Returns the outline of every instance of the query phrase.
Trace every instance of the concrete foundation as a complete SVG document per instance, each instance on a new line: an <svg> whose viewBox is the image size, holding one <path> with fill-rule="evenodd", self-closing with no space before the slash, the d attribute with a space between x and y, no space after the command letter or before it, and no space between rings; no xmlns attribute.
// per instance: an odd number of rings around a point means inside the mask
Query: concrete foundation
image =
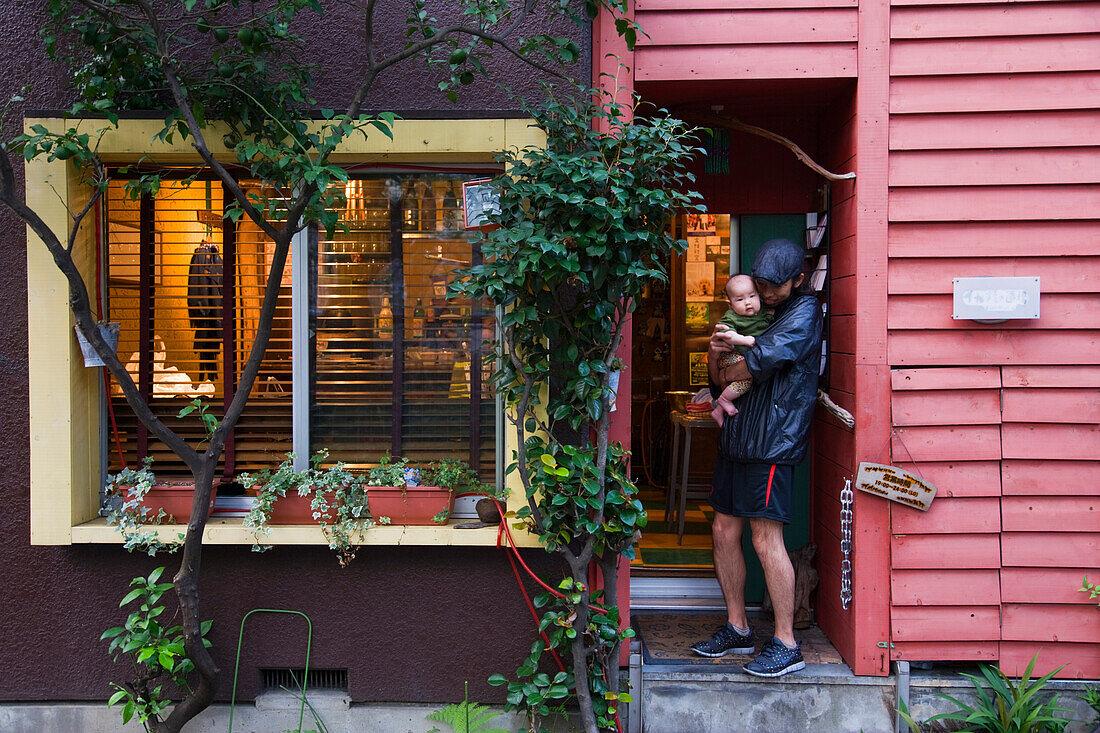
<svg viewBox="0 0 1100 733"><path fill-rule="evenodd" d="M910 733L906 727L896 728L895 709L898 691L898 677L855 677L844 664L808 665L805 670L777 679L762 679L735 671L718 671L697 666L646 665L641 668L641 691L633 690L641 705L640 728L632 728L629 733L732 733L770 731L777 733ZM934 715L956 709L954 704L938 695L946 694L971 704L974 700L972 683L956 673L914 671L909 678L909 709L915 720L924 721ZM1054 680L1047 684L1048 695L1058 693L1058 705L1068 711L1060 715L1070 720L1065 733L1095 733L1100 730L1093 722L1097 715L1081 698L1089 682Z"/></svg>
<svg viewBox="0 0 1100 733"><path fill-rule="evenodd" d="M642 732L647 733L731 733L767 731L790 733L817 731L836 733L892 733L895 686L892 678L858 678L836 665L812 665L802 672L774 680L757 678L740 672L702 670L698 667L680 667L668 665L643 666L642 713Z"/></svg>
<svg viewBox="0 0 1100 733"><path fill-rule="evenodd" d="M309 700L329 733L427 733L432 730L449 731L448 725L427 719L428 715L443 705L381 704L352 705L344 693L318 692L309 694ZM105 703L58 703L0 704L0 731L10 733L142 733L142 728L135 720L123 727L119 708L108 709ZM253 703L238 704L233 713L233 733L298 733L299 703L287 694L264 693ZM210 707L184 728L184 733L226 733L229 729L230 705L218 705ZM491 726L507 730L526 729L526 719L513 713L505 713L490 721ZM301 726L302 733L320 730L307 706ZM549 728L556 733L569 733L576 729L564 720L556 720Z"/></svg>

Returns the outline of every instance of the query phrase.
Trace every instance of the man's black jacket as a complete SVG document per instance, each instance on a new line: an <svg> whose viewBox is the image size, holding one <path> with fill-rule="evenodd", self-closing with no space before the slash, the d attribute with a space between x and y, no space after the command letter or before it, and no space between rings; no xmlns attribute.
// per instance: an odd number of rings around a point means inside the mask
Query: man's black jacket
<svg viewBox="0 0 1100 733"><path fill-rule="evenodd" d="M745 354L745 363L753 379L750 390L734 402L739 412L724 422L718 449L725 458L745 462L792 465L800 463L806 454L808 433L814 410L821 359L822 312L819 302L811 295L794 295L777 309L774 322L764 333L756 337L756 345Z"/></svg>

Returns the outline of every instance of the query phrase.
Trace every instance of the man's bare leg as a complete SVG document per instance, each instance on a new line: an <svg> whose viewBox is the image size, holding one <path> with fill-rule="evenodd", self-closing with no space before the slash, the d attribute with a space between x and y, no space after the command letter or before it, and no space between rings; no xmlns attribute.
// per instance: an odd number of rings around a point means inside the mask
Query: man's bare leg
<svg viewBox="0 0 1100 733"><path fill-rule="evenodd" d="M744 522L743 518L715 512L712 524L714 564L717 576L727 608L729 623L738 628L745 629L749 626L745 609L744 590L746 570L741 541ZM793 571L792 573L792 597L793 595Z"/></svg>
<svg viewBox="0 0 1100 733"><path fill-rule="evenodd" d="M761 518L751 518L750 522L754 547L762 565L773 608L775 620L775 636L789 647L794 647L795 643L793 629L795 574L783 541L783 524L773 520ZM716 542L716 568L717 566L717 540Z"/></svg>

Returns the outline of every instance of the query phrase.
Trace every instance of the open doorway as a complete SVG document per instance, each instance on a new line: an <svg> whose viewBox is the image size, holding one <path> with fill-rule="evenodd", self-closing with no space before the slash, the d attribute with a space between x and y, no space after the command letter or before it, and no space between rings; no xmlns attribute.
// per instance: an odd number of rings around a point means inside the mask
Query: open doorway
<svg viewBox="0 0 1100 733"><path fill-rule="evenodd" d="M645 487L642 498L651 517L631 570L636 579L658 577L713 578L710 526L713 513L706 500L719 428L706 411L695 414L688 404L705 396L699 393L707 388L706 355L710 331L727 308L722 288L732 273L748 272L759 246L769 239L784 238L807 243L806 271L809 276L825 259L827 211L798 214L747 214L711 213L701 216L679 216L674 223L675 233L689 242L686 253L669 261L669 285L646 292L635 315L636 328L633 343L634 396L639 403L637 432L632 437L636 478ZM799 549L809 541L809 457L795 472L795 513L785 533L789 549ZM759 604L763 599L764 579L751 546L751 530L743 537L749 568L746 590L748 603Z"/></svg>
<svg viewBox="0 0 1100 733"><path fill-rule="evenodd" d="M807 245L805 269L828 314L830 222L830 185L777 142L734 130L708 135L702 142L708 153L696 168L697 188L703 193L707 217L677 217L673 232L689 242L688 252L669 261L670 283L648 290L635 313L632 361L633 422L631 435L634 477L642 486L649 522L631 570L633 608L684 606L691 608L722 607L711 556L710 520L713 515L706 499L715 456L718 429L701 420L692 423L690 450L686 450L687 429L676 427L676 414L683 411L683 402L706 386L706 350L709 333L727 307L722 290L728 275L749 271L758 246L780 236ZM792 141L823 166L847 170L847 137L836 133L848 124L854 105L854 89L849 80L783 81L637 85L642 95L689 121L707 122L723 115L762 128ZM788 548L794 550L813 542L832 542L835 538L815 538L811 494L812 456L796 470L794 519L784 532ZM764 598L764 579L747 531L744 540L748 569L746 601L758 606ZM682 516L676 483L682 482L684 458L687 466L687 489ZM821 380L828 380L828 359Z"/></svg>

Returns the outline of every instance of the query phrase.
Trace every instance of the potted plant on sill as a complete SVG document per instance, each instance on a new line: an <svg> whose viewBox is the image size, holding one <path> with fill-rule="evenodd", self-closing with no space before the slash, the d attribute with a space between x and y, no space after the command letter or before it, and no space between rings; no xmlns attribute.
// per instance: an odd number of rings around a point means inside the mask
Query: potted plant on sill
<svg viewBox="0 0 1100 733"><path fill-rule="evenodd" d="M361 478L347 471L342 461L326 468L321 466L328 457L328 450L320 450L311 457L309 467L303 471L295 471L291 453L274 471L264 470L257 474L242 474L239 481L249 490L255 490L257 503L242 522L245 527L251 529L256 540L252 551L263 552L272 546L259 543L260 536L270 534L270 524L288 525L319 524L329 544L336 553L342 567L353 560L363 533L373 525L368 516L366 498Z"/></svg>
<svg viewBox="0 0 1100 733"><path fill-rule="evenodd" d="M107 500L106 516L108 523L115 526L124 538L124 546L129 550L140 549L152 556L161 550L175 551L179 544L175 542L165 543L159 540L158 533L144 528L170 524L185 524L189 522L194 499L195 485L193 481L158 481L152 469L153 457L145 457L141 469L124 468L117 474L109 477L104 490ZM209 517L214 507L215 494L212 492L205 514Z"/></svg>
<svg viewBox="0 0 1100 733"><path fill-rule="evenodd" d="M376 523L420 526L445 525L453 511L455 487L467 487L470 475L476 477L465 462L452 459L431 462L420 468L411 465L407 459L382 456L380 463L369 470L367 482L368 503L371 516Z"/></svg>

